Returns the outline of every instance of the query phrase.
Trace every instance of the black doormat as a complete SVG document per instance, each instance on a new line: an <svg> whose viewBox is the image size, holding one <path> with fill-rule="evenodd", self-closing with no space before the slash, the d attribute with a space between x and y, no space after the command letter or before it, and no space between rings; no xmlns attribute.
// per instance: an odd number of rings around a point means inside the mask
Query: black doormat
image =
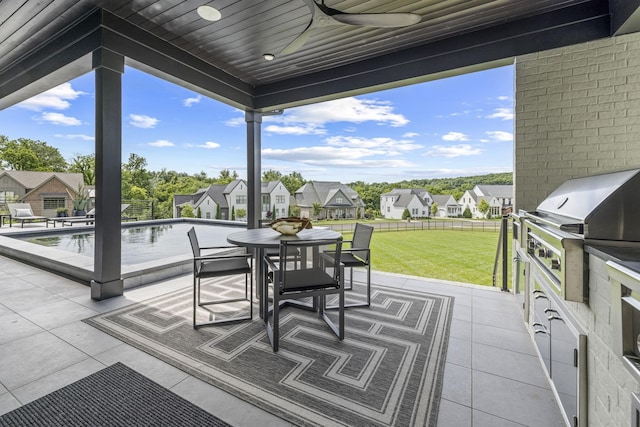
<svg viewBox="0 0 640 427"><path fill-rule="evenodd" d="M205 426L223 427L231 426L153 381L120 363L116 363L102 370L29 403L0 417L0 426L127 426Z"/></svg>

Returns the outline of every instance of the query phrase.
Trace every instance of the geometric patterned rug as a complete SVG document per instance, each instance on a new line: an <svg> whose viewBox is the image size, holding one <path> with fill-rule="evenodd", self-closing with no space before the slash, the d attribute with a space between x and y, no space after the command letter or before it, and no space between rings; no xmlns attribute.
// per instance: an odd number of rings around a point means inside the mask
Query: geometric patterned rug
<svg viewBox="0 0 640 427"><path fill-rule="evenodd" d="M192 329L192 292L190 288L180 290L85 320L89 324L182 370L294 424L302 426L436 426L453 305L452 297L377 286L372 286L372 307L347 309L345 313L345 340L339 341L316 314L291 307L282 309L280 348L276 354L272 352L263 323L254 312L254 321Z"/></svg>

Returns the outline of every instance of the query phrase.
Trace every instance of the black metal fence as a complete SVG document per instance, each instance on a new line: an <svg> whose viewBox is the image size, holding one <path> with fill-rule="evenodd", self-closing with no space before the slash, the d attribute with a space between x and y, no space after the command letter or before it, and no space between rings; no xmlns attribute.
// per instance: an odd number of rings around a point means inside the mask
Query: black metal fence
<svg viewBox="0 0 640 427"><path fill-rule="evenodd" d="M122 212L123 219L136 220L150 220L155 219L155 205L153 200L122 200L122 207L125 208Z"/></svg>
<svg viewBox="0 0 640 427"><path fill-rule="evenodd" d="M500 232L501 221L471 221L453 220L449 221L445 220L428 221L394 222L385 222L381 221L367 222L367 225L373 226L377 232L409 231L418 230L448 230L469 231L492 232ZM333 224L329 222L320 224L319 226L328 227L334 231L345 232L353 232L356 223L339 223Z"/></svg>
<svg viewBox="0 0 640 427"><path fill-rule="evenodd" d="M155 219L155 205L153 200L121 200L122 216L124 220L148 220ZM36 215L52 216L56 216L55 210L46 210L42 201L38 202L30 202L29 204ZM0 214L9 213L9 210L6 202L0 204ZM89 212L94 206L91 202L86 208L86 212ZM67 208L67 215L74 215L73 211L69 212Z"/></svg>

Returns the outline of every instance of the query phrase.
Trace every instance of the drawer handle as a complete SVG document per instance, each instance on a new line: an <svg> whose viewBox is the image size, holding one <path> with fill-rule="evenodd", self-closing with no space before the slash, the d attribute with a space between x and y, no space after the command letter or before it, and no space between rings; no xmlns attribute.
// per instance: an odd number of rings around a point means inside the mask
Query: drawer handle
<svg viewBox="0 0 640 427"><path fill-rule="evenodd" d="M546 325L539 322L534 322L533 324L532 322L532 327L534 327L534 334L543 333L548 334ZM543 329L536 329L536 327L539 327Z"/></svg>

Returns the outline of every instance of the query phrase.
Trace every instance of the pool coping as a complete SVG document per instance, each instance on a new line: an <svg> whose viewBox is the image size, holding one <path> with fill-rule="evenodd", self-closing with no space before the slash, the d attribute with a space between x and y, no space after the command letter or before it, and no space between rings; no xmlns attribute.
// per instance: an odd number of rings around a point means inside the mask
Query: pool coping
<svg viewBox="0 0 640 427"><path fill-rule="evenodd" d="M8 257L63 276L83 284L89 287L93 276L94 259L90 257L32 243L4 235L0 235L0 255ZM121 277L124 283L124 288L128 289L166 279L192 273L193 269L193 254L185 254L155 260L137 264L121 264ZM204 223L210 225L217 224L242 228L246 228L246 223L242 222L191 218L174 218L170 219L151 220L122 223L122 228L132 228L147 225L160 225L164 223L191 223L195 224ZM13 232L10 236L40 235L45 234L66 233L70 232L70 227L48 228L29 229ZM72 231L86 231L95 229L94 225L79 225L71 227Z"/></svg>

